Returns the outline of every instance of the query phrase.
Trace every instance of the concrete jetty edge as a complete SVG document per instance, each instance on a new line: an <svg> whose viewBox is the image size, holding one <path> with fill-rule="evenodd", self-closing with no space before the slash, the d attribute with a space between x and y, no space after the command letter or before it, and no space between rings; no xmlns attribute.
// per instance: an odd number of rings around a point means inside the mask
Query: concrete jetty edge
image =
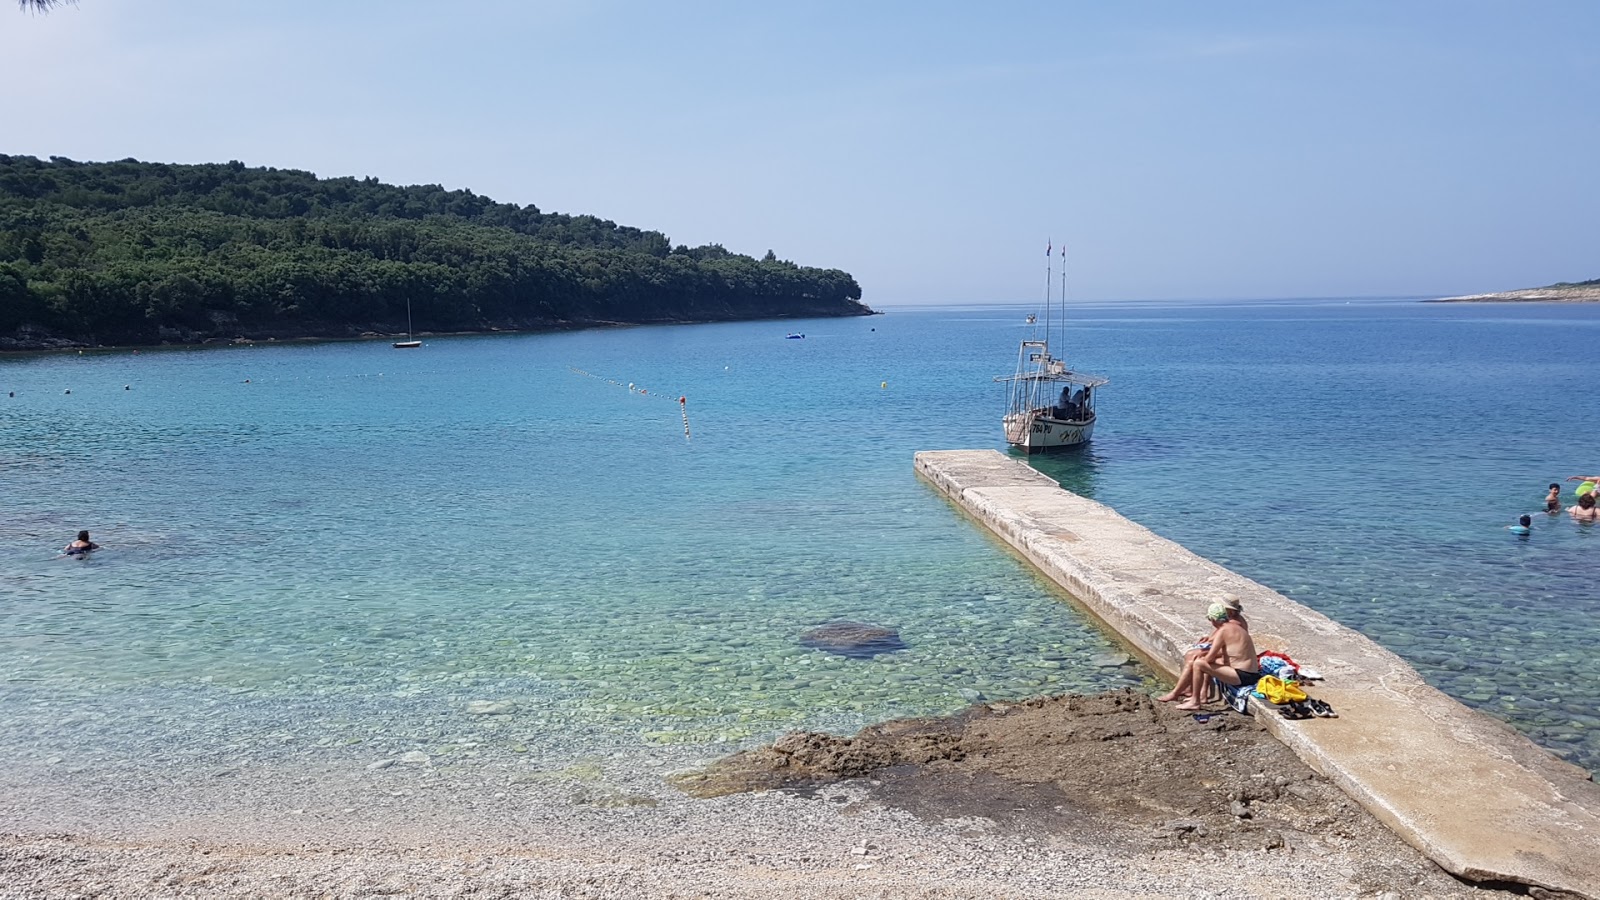
<svg viewBox="0 0 1600 900"><path fill-rule="evenodd" d="M1276 738L1445 870L1472 882L1524 886L1532 896L1600 899L1600 790L1587 771L1558 759L1503 723L1468 708L1426 683L1414 668L1361 634L1148 530L1101 504L1069 492L1048 477L996 450L921 451L914 456L918 474L1057 583L1137 651L1174 676L1184 651L1205 628L1204 609L1226 592L1239 596L1260 648L1280 650L1327 676L1310 691L1336 708L1338 719L1286 720L1270 713L1256 716Z"/></svg>

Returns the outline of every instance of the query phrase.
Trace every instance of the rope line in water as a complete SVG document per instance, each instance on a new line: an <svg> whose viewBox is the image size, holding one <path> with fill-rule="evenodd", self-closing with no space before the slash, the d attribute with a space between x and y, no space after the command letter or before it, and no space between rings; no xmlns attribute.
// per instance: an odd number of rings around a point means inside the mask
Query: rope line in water
<svg viewBox="0 0 1600 900"><path fill-rule="evenodd" d="M632 382L626 382L592 373L570 365L569 370L576 374L602 381L611 385L625 388L631 393L670 401L674 399L665 394L657 393L652 393L647 389ZM686 405L686 396L680 395L676 399L683 422L685 438L690 437L690 425Z"/></svg>

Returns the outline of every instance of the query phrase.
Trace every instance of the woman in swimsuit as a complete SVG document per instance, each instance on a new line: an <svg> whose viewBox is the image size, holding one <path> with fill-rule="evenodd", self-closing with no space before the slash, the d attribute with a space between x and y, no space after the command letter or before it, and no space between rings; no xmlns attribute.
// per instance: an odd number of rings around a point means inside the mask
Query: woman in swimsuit
<svg viewBox="0 0 1600 900"><path fill-rule="evenodd" d="M1159 702L1172 702L1189 697L1195 663L1207 653L1216 641L1217 633L1228 618L1226 610L1218 619L1212 619L1208 610L1207 619L1213 628L1210 634L1200 637L1190 649L1185 652L1183 664L1174 689L1168 693L1156 698Z"/></svg>
<svg viewBox="0 0 1600 900"><path fill-rule="evenodd" d="M1235 603L1234 609L1222 603L1213 603L1208 611L1207 617L1215 621L1221 616L1225 619L1215 633L1210 650L1195 662L1191 675L1189 699L1175 708L1188 711L1201 709L1199 699L1203 694L1209 678L1214 677L1229 685L1252 685L1261 678L1256 649Z"/></svg>
<svg viewBox="0 0 1600 900"><path fill-rule="evenodd" d="M1595 498L1592 492L1583 495L1578 498L1578 504L1568 509L1575 520L1582 522L1593 522L1600 518L1600 509L1597 509Z"/></svg>
<svg viewBox="0 0 1600 900"><path fill-rule="evenodd" d="M100 549L100 545L91 541L87 530L80 530L75 541L70 543L63 549L63 553L70 556L84 556L94 550Z"/></svg>

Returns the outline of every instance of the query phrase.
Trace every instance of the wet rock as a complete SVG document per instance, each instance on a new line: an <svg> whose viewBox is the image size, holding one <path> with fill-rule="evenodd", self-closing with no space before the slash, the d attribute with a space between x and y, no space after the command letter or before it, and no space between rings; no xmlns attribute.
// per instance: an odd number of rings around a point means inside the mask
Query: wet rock
<svg viewBox="0 0 1600 900"><path fill-rule="evenodd" d="M798 641L804 646L851 658L860 659L870 658L878 654L907 649L896 629L854 622L838 622L824 625L803 633Z"/></svg>

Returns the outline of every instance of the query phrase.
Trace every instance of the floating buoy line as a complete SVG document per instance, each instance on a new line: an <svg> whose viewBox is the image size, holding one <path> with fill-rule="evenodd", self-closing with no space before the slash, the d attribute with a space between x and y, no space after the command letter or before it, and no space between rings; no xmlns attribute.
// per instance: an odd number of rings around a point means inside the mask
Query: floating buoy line
<svg viewBox="0 0 1600 900"><path fill-rule="evenodd" d="M686 396L680 395L674 398L667 394L658 392L654 393L634 382L624 382L620 380L599 375L569 365L569 370L576 374L602 381L611 385L624 388L630 392L649 397L671 401L675 401L678 405L686 438L690 438L690 423L687 415Z"/></svg>

